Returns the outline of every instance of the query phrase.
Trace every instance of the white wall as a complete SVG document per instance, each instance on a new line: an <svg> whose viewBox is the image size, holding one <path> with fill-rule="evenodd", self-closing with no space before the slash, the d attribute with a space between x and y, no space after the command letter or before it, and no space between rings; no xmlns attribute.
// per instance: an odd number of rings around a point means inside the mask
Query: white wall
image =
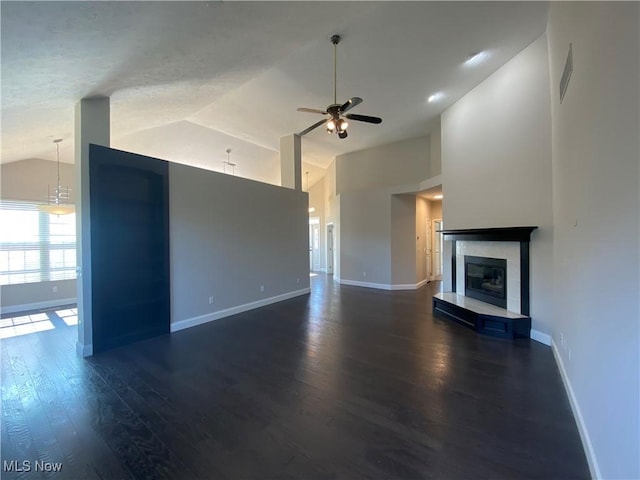
<svg viewBox="0 0 640 480"><path fill-rule="evenodd" d="M586 442L593 475L603 478L640 478L640 407L639 380L640 348L639 199L639 130L639 3L577 2L551 3L548 27L553 149L554 277L555 308L552 332L557 354L573 395L583 438ZM572 44L574 69L563 103L559 103L558 87L570 43Z"/></svg>
<svg viewBox="0 0 640 480"><path fill-rule="evenodd" d="M551 333L552 316L551 285L553 258L553 234L549 81L546 36L543 35L442 114L441 126L442 130L443 212L446 229L496 227L534 225L540 227L532 234L531 251L531 306L532 328L545 333ZM445 264L449 262L450 257L445 257ZM450 267L445 272L450 275Z"/></svg>
<svg viewBox="0 0 640 480"><path fill-rule="evenodd" d="M195 325L287 297L309 292L308 217L308 194L302 192L257 182L237 177L172 163L169 167L170 181L171 288L172 330ZM209 296L214 296L214 303L209 305Z"/></svg>

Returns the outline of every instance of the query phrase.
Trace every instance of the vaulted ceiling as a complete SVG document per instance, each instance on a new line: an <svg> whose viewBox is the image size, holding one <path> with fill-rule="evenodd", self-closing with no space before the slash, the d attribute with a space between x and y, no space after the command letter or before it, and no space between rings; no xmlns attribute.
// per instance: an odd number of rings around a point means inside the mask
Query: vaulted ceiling
<svg viewBox="0 0 640 480"><path fill-rule="evenodd" d="M383 117L382 125L351 122L348 139L342 140L320 128L303 137L303 160L312 184L336 155L429 133L440 113L543 33L546 27L547 3L533 2L75 2L1 2L1 51L2 163L31 158L55 159L54 138L64 138L60 160L73 163L74 105L82 98L93 96L111 97L112 147L221 171L228 147L238 175L274 183L279 181L279 138L304 129L323 117L295 111L300 106L322 109L333 102L333 48L328 37L339 32L337 89L338 103L357 95L365 101L351 112ZM489 53L484 63L465 67L464 60L481 50ZM444 96L431 104L427 98L438 91Z"/></svg>

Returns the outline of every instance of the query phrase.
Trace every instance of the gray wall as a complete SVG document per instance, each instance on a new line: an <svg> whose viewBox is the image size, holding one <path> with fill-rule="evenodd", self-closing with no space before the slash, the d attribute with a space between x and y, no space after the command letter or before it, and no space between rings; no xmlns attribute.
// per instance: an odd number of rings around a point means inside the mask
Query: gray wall
<svg viewBox="0 0 640 480"><path fill-rule="evenodd" d="M317 182L308 189L309 199L309 207L312 207L316 210L312 213L309 213L309 217L318 217L320 221L320 235L319 248L320 252L319 257L321 271L326 269L326 223L325 209L326 205L325 198L325 176L319 181Z"/></svg>
<svg viewBox="0 0 640 480"><path fill-rule="evenodd" d="M601 478L640 478L640 402L639 385L640 373L639 250L639 130L639 3L614 3L560 2L551 4L548 29L550 77L552 100L554 248L553 291L555 298L553 337L557 354L578 408L577 415L592 458L592 473ZM574 70L563 103L559 102L558 87L569 46L572 42Z"/></svg>
<svg viewBox="0 0 640 480"><path fill-rule="evenodd" d="M391 195L391 284L395 286L400 285L414 285L417 283L416 278L416 219L417 215L416 210L416 199L415 195Z"/></svg>
<svg viewBox="0 0 640 480"><path fill-rule="evenodd" d="M392 288L397 285L416 285L416 212L415 197L400 199L403 197L392 198L396 187L415 185L430 177L431 167L430 159L431 143L428 135L339 156L335 160L335 185L340 212L338 237L339 278L344 281L374 284L382 288ZM331 194L330 186L327 190Z"/></svg>
<svg viewBox="0 0 640 480"><path fill-rule="evenodd" d="M308 218L308 197L305 193L206 170L172 163L170 167L170 205L172 328L190 326L286 296L300 294L309 289ZM209 296L214 296L214 304L209 304Z"/></svg>
<svg viewBox="0 0 640 480"><path fill-rule="evenodd" d="M57 181L57 162L34 158L1 165L0 169L1 187L0 194L3 199L23 200L47 203L47 186L52 190L55 189ZM72 200L75 183L74 164L60 163L60 176L61 186L72 188Z"/></svg>
<svg viewBox="0 0 640 480"><path fill-rule="evenodd" d="M429 136L423 136L338 156L336 160L336 193L341 193L359 190L416 183L430 177L430 141Z"/></svg>
<svg viewBox="0 0 640 480"><path fill-rule="evenodd" d="M76 289L77 282L74 278L73 280L63 280L47 282L40 282L10 285L5 285L0 287L1 313L17 312L45 308L74 303L76 302L77 288Z"/></svg>
<svg viewBox="0 0 640 480"><path fill-rule="evenodd" d="M340 249L340 197L336 193L336 160L334 159L326 170L324 178L324 183L325 207L324 211L326 224L334 224L334 246L333 255L334 277L340 279L340 259L339 255Z"/></svg>
<svg viewBox="0 0 640 480"><path fill-rule="evenodd" d="M391 284L391 268L390 264L391 252L390 226L391 210L391 193L386 190L366 190L368 191L344 193L340 195L340 280L386 285Z"/></svg>
<svg viewBox="0 0 640 480"><path fill-rule="evenodd" d="M57 182L57 167L56 162L35 158L1 165L0 170L1 187L0 194L2 199L40 202L47 203L47 186L53 191ZM0 287L1 309L2 313L21 311L60 305L75 302L77 293L76 280L62 280L62 281L7 285ZM62 186L68 186L72 188L72 195L75 180L74 165L65 163L60 163L60 177ZM0 228L10 228L8 225Z"/></svg>
<svg viewBox="0 0 640 480"><path fill-rule="evenodd" d="M531 249L531 306L532 328L547 334L551 334L552 314L552 294L550 278L553 274L553 233L549 80L546 37L543 35L487 79L442 114L442 161L444 194L443 213L446 229L534 225L539 227L532 236Z"/></svg>
<svg viewBox="0 0 640 480"><path fill-rule="evenodd" d="M423 197L417 196L415 199L416 206L415 227L416 237L415 260L416 263L415 268L415 282L417 283L427 279L426 252L427 245L426 230L426 221L429 217L429 202Z"/></svg>
<svg viewBox="0 0 640 480"><path fill-rule="evenodd" d="M441 118L437 125L430 133L430 178L441 174L442 172L441 157L442 153L441 148Z"/></svg>

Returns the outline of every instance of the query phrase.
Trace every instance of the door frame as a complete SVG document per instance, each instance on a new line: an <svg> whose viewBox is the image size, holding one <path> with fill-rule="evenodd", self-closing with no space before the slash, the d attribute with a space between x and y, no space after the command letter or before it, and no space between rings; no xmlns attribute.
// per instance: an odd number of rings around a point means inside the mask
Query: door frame
<svg viewBox="0 0 640 480"><path fill-rule="evenodd" d="M334 236L334 222L329 222L326 226L327 231L326 240L326 273L332 275L334 272L334 252L335 248L334 245L335 241Z"/></svg>
<svg viewBox="0 0 640 480"><path fill-rule="evenodd" d="M442 218L437 219L432 219L432 245L435 246L436 244L436 236L439 236L439 243L440 247L437 255L435 252L435 248L432 249L431 260L433 265L435 265L435 261L439 261L439 268L436 270L432 265L432 280L442 280L443 268L443 237L441 233L437 233L436 228L436 222L440 223L439 229L442 229ZM439 271L439 275L433 275L434 271Z"/></svg>

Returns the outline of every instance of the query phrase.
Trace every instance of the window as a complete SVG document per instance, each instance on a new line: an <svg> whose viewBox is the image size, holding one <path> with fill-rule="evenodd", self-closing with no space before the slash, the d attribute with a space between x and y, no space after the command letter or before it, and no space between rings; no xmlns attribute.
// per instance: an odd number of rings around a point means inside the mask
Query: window
<svg viewBox="0 0 640 480"><path fill-rule="evenodd" d="M76 278L76 254L75 213L66 215L53 215L39 211L35 203L2 200L0 207L0 285L17 284L59 280Z"/></svg>

